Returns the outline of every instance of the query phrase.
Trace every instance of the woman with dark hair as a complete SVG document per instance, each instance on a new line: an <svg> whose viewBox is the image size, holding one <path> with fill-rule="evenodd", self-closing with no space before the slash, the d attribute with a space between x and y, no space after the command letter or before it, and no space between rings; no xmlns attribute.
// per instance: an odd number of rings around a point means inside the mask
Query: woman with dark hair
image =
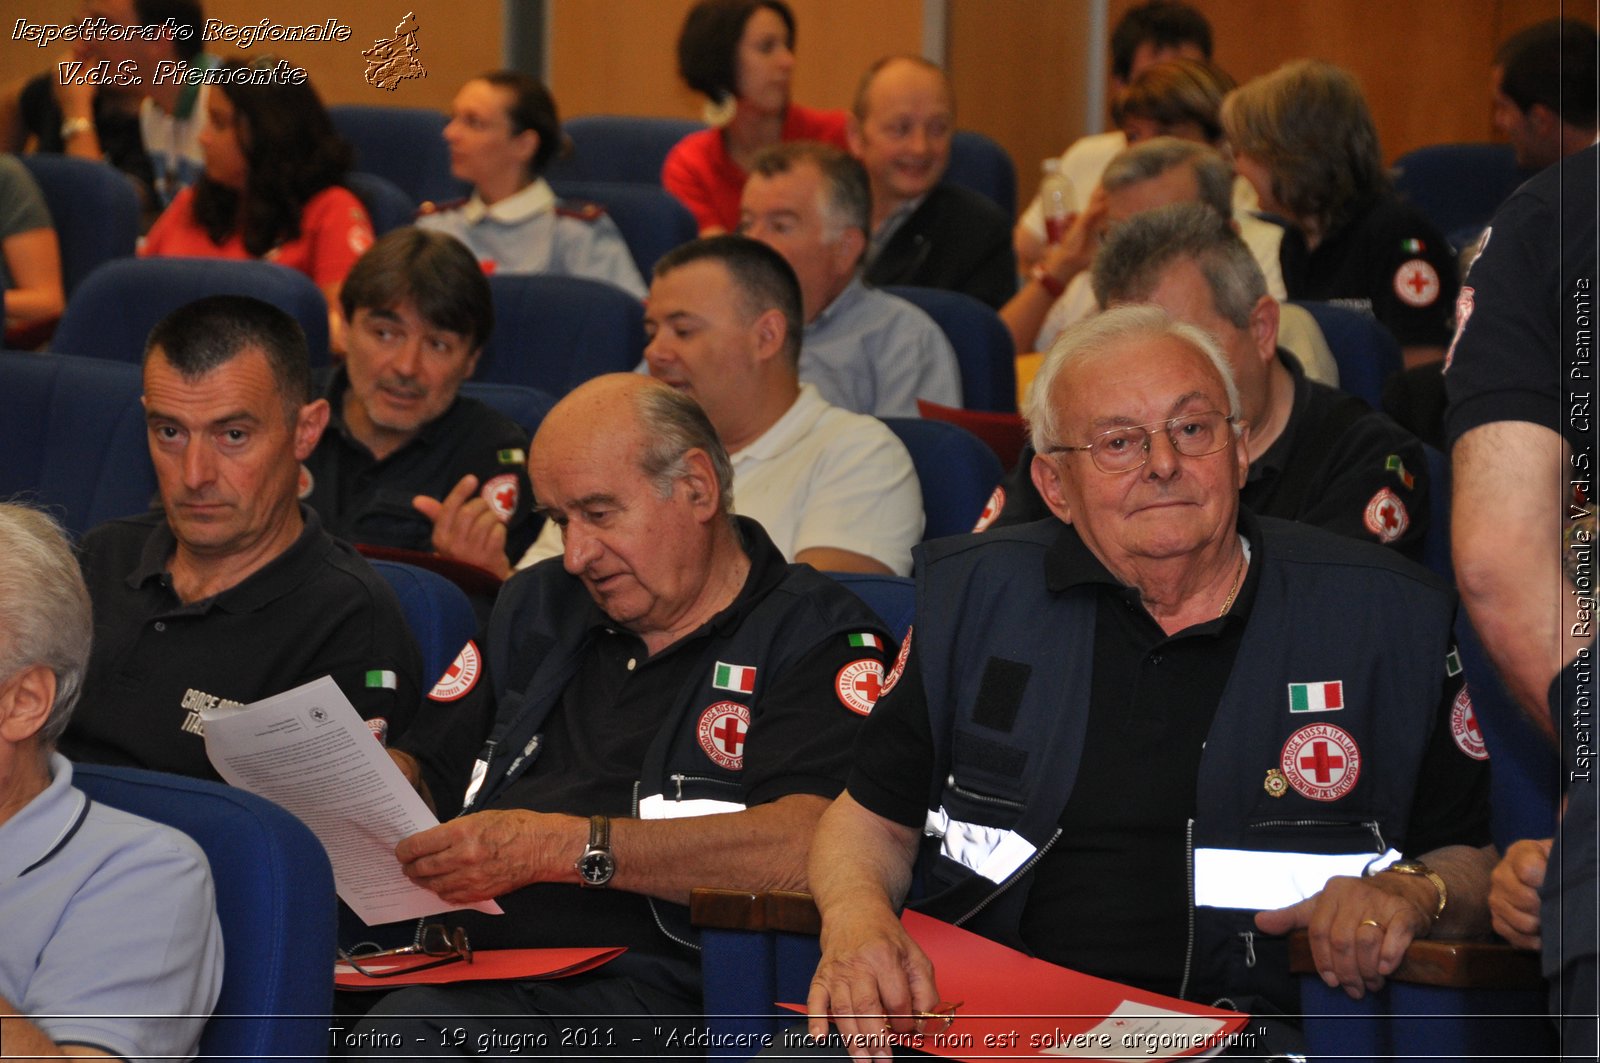
<svg viewBox="0 0 1600 1063"><path fill-rule="evenodd" d="M471 197L437 206L426 203L416 225L454 236L468 246L487 270L510 273L547 273L582 276L611 283L642 299L647 289L618 227L597 204L558 200L542 174L563 144L556 104L546 87L535 78L513 71L497 71L470 80L457 92L443 136L449 148L452 176L473 186Z"/></svg>
<svg viewBox="0 0 1600 1063"><path fill-rule="evenodd" d="M740 198L752 159L767 147L789 140L819 140L847 150L845 111L817 111L790 102L789 92L794 63L795 19L784 0L702 0L689 12L678 41L679 72L689 86L708 97L706 117L712 128L688 135L671 150L662 169L662 185L692 210L704 235L738 229Z"/></svg>
<svg viewBox="0 0 1600 1063"><path fill-rule="evenodd" d="M375 239L368 214L356 196L340 184L350 166L350 147L338 137L316 91L306 82L286 78L275 56L248 62L236 58L221 65L225 75L207 92L206 123L200 135L205 171L196 185L182 190L152 227L140 250L140 255L268 259L307 274L322 290L330 306L330 342L342 350L342 321L338 312L340 287L347 272Z"/></svg>
<svg viewBox="0 0 1600 1063"><path fill-rule="evenodd" d="M1220 116L1239 171L1256 189L1262 210L1280 216L1289 226L1280 254L1284 282L1291 299L1334 300L1363 309L1392 331L1405 350L1407 366L1439 360L1451 336L1451 317L1458 286L1455 259L1446 241L1421 213L1397 198L1384 166L1377 132L1359 84L1351 73L1323 61L1293 61L1229 93Z"/></svg>

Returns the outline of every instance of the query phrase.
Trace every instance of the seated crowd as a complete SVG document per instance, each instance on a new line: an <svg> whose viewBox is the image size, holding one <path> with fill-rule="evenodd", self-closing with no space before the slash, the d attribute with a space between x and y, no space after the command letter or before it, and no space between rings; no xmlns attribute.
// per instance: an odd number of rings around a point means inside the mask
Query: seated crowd
<svg viewBox="0 0 1600 1063"><path fill-rule="evenodd" d="M1547 23L1512 37L1494 58L1494 118L1538 176L1506 202L1465 285L1449 241L1395 192L1357 79L1327 62L1301 60L1239 85L1215 63L1205 17L1177 0L1128 8L1111 38L1114 132L1083 137L1049 168L1067 179L1062 202L1033 201L1017 217L948 178L958 109L949 77L923 57L891 54L864 70L848 114L791 103L796 19L784 0L698 0L676 44L681 77L708 100L708 122L667 154L659 184L693 214L699 234L641 269L624 231L601 205L562 197L550 169L569 146L551 92L521 72L487 71L457 90L442 133L461 200L420 205L413 223L378 232L350 177L353 156L310 84L241 83L118 92L36 78L0 99L0 148L62 152L126 171L137 183L146 231L138 255L264 259L305 273L327 300L332 365L320 368L291 315L251 296L216 294L167 313L145 342L140 400L158 492L149 511L104 523L76 543L36 508L0 500L0 859L14 883L0 898L28 948L0 950L0 1036L9 1054L192 1058L227 964L207 861L185 835L91 801L72 784L74 762L139 767L212 780L202 710L248 704L329 675L443 822L400 841L393 858L409 879L457 908L438 918L477 949L625 945L601 968L553 981L471 981L338 996L354 1044L427 1043L433 1055L470 1054L483 1036L558 1041L569 1016L601 1017L634 1057L705 1028L691 890L811 891L823 922L804 1053L833 1057L942 1007L933 966L899 922L908 906L1072 969L1247 1014L1259 1047L1305 1051L1285 935L1304 930L1319 977L1356 998L1382 989L1415 939L1488 937L1543 951L1555 1015L1592 1008L1594 903L1593 784L1571 786L1564 826L1498 850L1491 836L1489 764L1455 639L1470 620L1517 704L1553 734L1593 643L1560 638L1567 466L1594 449L1549 412L1575 347L1528 306L1594 279L1595 203L1561 200L1556 178L1594 185L1597 121L1564 104L1594 71L1594 30ZM502 274L564 274L612 285L643 305L643 357L635 372L591 375L527 424L468 388L496 333L496 286ZM925 513L938 479L894 429L934 405L961 409L970 356L935 318L888 286L956 292L1014 345L1028 441L965 536L928 540ZM25 166L0 154L0 268L8 346L39 345L67 304L52 217ZM396 595L362 555L379 550L472 582L481 626L443 676L429 674ZM1339 366L1312 314L1292 302L1333 303L1387 329L1405 358L1380 411L1338 388ZM834 573L915 579L915 624L902 639ZM174 57L221 71L259 67L156 32L126 47L140 69ZM128 26L199 25L199 0L105 0L107 16ZM1517 503L1549 543L1524 552L1498 499ZM1566 1052L1593 1053L1594 1029L1565 1025ZM1450 511L1460 598L1447 568ZM1556 226L1590 253L1557 250Z"/></svg>

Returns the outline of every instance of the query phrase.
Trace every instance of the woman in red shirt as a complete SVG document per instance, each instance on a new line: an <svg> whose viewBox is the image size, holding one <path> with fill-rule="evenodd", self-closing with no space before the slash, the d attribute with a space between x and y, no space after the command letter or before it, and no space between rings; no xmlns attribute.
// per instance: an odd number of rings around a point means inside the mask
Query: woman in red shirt
<svg viewBox="0 0 1600 1063"><path fill-rule="evenodd" d="M704 236L738 229L740 196L752 161L764 148L789 140L820 140L847 150L845 112L809 109L790 102L789 95L794 59L795 19L784 0L702 0L689 12L678 42L679 71L689 86L708 97L707 119L712 128L688 135L671 150L662 169L662 185L693 212Z"/></svg>
<svg viewBox="0 0 1600 1063"><path fill-rule="evenodd" d="M321 288L330 308L330 341L335 350L343 350L338 293L347 272L374 240L368 213L354 194L340 184L350 166L350 148L337 134L313 87L284 78L275 57L246 64L241 60L226 61L220 70L237 73L210 87L206 94L206 124L199 137L205 170L197 184L182 191L154 224L139 251L142 256L261 258L304 272Z"/></svg>

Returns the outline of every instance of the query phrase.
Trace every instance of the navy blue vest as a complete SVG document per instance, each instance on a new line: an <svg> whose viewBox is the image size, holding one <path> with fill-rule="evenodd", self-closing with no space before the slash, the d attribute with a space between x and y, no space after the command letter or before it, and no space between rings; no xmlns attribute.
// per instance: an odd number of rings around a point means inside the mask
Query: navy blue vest
<svg viewBox="0 0 1600 1063"><path fill-rule="evenodd" d="M1342 855L1348 874L1387 850L1403 850L1418 771L1438 714L1454 607L1454 594L1430 573L1388 551L1301 525L1262 517L1253 565L1260 566L1256 594L1235 663L1202 755L1189 848L1193 929L1184 995L1199 1001L1258 994L1291 1011L1296 1000L1281 942L1257 940L1249 909L1230 899L1262 885L1259 875L1237 875L1257 858L1324 868L1319 856ZM923 910L1021 949L1018 929L1035 862L1057 841L1058 823L1073 788L1087 720L1096 614L1095 592L1084 587L1053 595L1045 586L1044 561L1063 527L1053 519L982 535L937 541L922 548L915 644L929 704L937 766L929 800L929 828L919 865ZM1318 800L1269 779L1294 735L1303 743L1304 781L1337 778L1349 788L1331 787ZM1336 679L1343 704L1337 711L1291 712L1295 685L1314 687L1313 700ZM1015 695L999 706L984 680L996 658ZM1305 730L1328 724L1353 741L1360 758L1353 764L1344 747ZM1197 853L1205 881L1194 880Z"/></svg>

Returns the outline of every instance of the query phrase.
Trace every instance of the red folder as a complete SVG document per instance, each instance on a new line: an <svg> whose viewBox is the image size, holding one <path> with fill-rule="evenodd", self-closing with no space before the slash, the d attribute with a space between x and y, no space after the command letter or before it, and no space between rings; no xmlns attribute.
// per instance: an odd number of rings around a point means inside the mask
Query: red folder
<svg viewBox="0 0 1600 1063"><path fill-rule="evenodd" d="M361 974L342 962L335 965L336 988L348 990L384 990L414 985L432 985L485 980L527 980L564 978L598 968L626 951L620 947L605 948L546 948L474 950L472 963L455 962L389 977L374 978ZM430 956L378 958L369 963L356 959L371 970L389 970L429 962Z"/></svg>
<svg viewBox="0 0 1600 1063"><path fill-rule="evenodd" d="M1030 1057L1100 1060L1134 1058L1156 1060L1209 1056L1227 1046L1248 1018L1244 1014L1207 1007L1090 976L1033 958L960 928L908 910L903 917L904 927L931 960L942 1001L961 1001L954 1023L941 1034L908 1035L884 1034L881 1050L896 1042L945 1058L964 1060ZM782 1005L803 1012L804 1005Z"/></svg>

